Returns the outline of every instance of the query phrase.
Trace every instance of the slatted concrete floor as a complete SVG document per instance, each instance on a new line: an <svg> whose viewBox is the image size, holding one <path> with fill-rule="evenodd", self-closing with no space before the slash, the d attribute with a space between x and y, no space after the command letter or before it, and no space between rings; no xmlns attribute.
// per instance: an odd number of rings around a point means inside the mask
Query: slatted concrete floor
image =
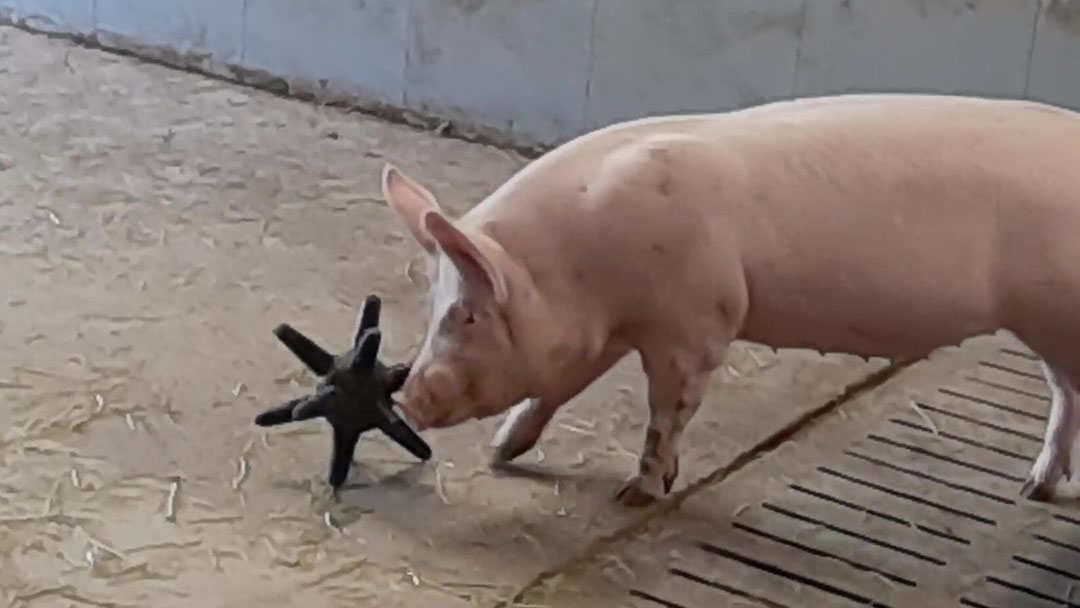
<svg viewBox="0 0 1080 608"><path fill-rule="evenodd" d="M663 573L629 585L630 605L640 607L702 608L732 605L757 605L779 608L830 606L962 606L1000 608L1080 606L1080 502L1059 501L1053 505L1034 504L1018 495L1030 463L1039 450L1050 398L1035 357L1010 343L990 349L936 385L917 392L914 406L897 406L855 436L849 435L794 479L784 479L777 490L725 513L682 526L664 547Z"/></svg>

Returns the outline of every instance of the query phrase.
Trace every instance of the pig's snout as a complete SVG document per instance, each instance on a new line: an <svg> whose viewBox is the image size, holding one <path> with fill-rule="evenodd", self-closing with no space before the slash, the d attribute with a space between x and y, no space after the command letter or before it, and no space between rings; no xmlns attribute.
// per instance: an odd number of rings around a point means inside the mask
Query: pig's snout
<svg viewBox="0 0 1080 608"><path fill-rule="evenodd" d="M440 408L457 400L460 392L460 384L455 373L446 365L435 363L426 366L407 382L404 390L405 402L401 405L417 426L424 428L440 425L445 413Z"/></svg>
<svg viewBox="0 0 1080 608"><path fill-rule="evenodd" d="M448 366L440 364L432 364L425 369L422 376L423 382L434 399L441 397L445 399L456 394L458 387L456 376Z"/></svg>

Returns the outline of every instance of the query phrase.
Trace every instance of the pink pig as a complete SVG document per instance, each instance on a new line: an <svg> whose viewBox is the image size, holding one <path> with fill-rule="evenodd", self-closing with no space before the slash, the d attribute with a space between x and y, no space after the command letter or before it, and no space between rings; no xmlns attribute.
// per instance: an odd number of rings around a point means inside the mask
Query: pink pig
<svg viewBox="0 0 1080 608"><path fill-rule="evenodd" d="M1057 482L1079 466L1070 458L1080 419L1080 114L1031 102L923 95L849 95L780 102L728 113L650 118L610 126L572 140L530 164L456 222L444 215L432 194L390 165L383 171L383 194L429 255L430 328L404 388L403 409L419 428L443 427L512 410L493 441L497 461L509 461L533 447L555 411L633 349L640 354L648 381L649 422L638 470L616 494L621 503L640 506L668 493L677 475L679 437L699 406L710 376L735 338L768 345L893 358L918 357L977 335L1008 329L1042 357L1053 400L1044 445L1021 492L1037 500L1049 499Z"/></svg>

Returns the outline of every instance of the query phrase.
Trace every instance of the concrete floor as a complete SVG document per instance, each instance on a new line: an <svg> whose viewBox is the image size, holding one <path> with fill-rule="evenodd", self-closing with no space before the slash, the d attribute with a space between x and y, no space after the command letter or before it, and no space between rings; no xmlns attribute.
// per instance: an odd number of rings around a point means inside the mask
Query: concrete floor
<svg viewBox="0 0 1080 608"><path fill-rule="evenodd" d="M414 352L423 329L423 289L406 270L420 252L386 207L377 187L382 164L390 160L424 182L456 214L468 209L525 163L514 154L271 95L0 27L0 386L0 597L12 606L294 606L298 605L489 606L506 599L540 572L568 563L605 535L617 533L637 516L609 501L616 486L633 469L644 432L644 383L636 359L626 360L567 407L554 422L538 449L523 457L531 474L494 474L486 464L495 418L425 434L436 456L424 466L378 436L362 441L351 485L335 503L324 485L330 441L323 421L265 431L251 425L256 412L306 391L313 381L270 332L286 321L326 343L345 346L364 295L383 296L384 357L395 362ZM783 424L832 398L884 364L797 351L780 353L739 344L687 435L680 486L715 470ZM589 605L624 605L624 585L597 586Z"/></svg>

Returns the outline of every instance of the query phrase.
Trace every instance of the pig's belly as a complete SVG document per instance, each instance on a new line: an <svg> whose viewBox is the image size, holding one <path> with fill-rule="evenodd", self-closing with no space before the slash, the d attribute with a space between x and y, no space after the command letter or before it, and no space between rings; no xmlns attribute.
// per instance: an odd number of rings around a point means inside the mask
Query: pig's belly
<svg viewBox="0 0 1080 608"><path fill-rule="evenodd" d="M806 198L803 207L780 199L767 202L752 222L740 223L742 266L748 289L748 310L740 337L779 348L806 348L868 356L895 357L917 356L999 328L1001 311L1000 258L1004 246L1013 258L1022 253L1002 243L1000 210L973 196L907 195L890 183L876 189L877 199L847 194Z"/></svg>
<svg viewBox="0 0 1080 608"><path fill-rule="evenodd" d="M969 268L967 277L953 273L913 272L903 272L890 276L887 269L878 268L859 275L859 268L836 267L829 275L782 275L748 276L750 291L749 308L739 338L777 348L806 348L826 352L893 358L923 356L940 347L958 344L968 338L1000 329L993 285Z"/></svg>

